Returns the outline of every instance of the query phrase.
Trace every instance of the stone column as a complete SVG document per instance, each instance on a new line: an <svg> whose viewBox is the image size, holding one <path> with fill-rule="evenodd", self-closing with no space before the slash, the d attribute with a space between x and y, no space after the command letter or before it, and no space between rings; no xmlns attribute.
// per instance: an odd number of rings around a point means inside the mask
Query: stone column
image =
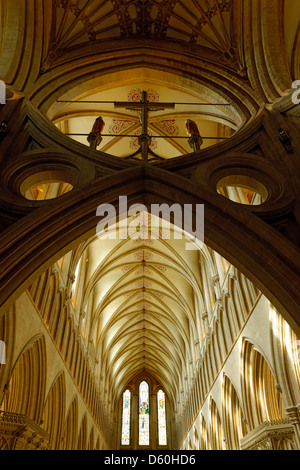
<svg viewBox="0 0 300 470"><path fill-rule="evenodd" d="M135 392L132 395L132 399L131 420L131 439L132 449L135 450L137 449L138 445L139 433L138 435L139 428L138 430L139 425L138 404L138 396Z"/></svg>
<svg viewBox="0 0 300 470"><path fill-rule="evenodd" d="M156 394L151 393L150 398L150 448L153 449L157 449L158 447L158 420L157 405Z"/></svg>

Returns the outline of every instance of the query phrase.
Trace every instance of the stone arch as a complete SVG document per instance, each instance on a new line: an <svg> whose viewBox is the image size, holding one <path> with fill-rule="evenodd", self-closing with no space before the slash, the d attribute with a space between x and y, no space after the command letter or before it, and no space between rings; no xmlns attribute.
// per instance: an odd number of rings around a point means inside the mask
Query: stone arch
<svg viewBox="0 0 300 470"><path fill-rule="evenodd" d="M36 210L16 223L1 236L0 247L2 258L1 280L3 288L2 313L12 303L33 280L63 254L68 252L71 246L84 240L95 233L95 228L99 220L96 216L96 209L101 202L110 202L117 207L119 194L128 194L128 205L134 202L145 203L149 206L151 202L163 203L205 203L205 242L246 275L266 296L279 311L294 330L299 334L299 323L298 308L300 295L297 286L297 277L300 271L300 266L298 249L272 228L243 207L233 207L221 198L214 197L191 183L186 189L186 180L177 175L141 165L108 177L90 184L88 188L69 193L49 207L49 211L45 211L46 205ZM15 254L15 261L11 263L11 249ZM111 195L105 196L109 187ZM64 216L68 212L68 219Z"/></svg>
<svg viewBox="0 0 300 470"><path fill-rule="evenodd" d="M194 443L193 448L196 450L200 450L200 446L199 437L198 431L196 425L194 425L193 434L193 441Z"/></svg>
<svg viewBox="0 0 300 470"><path fill-rule="evenodd" d="M95 450L101 450L100 437L98 437L97 440L95 447Z"/></svg>
<svg viewBox="0 0 300 470"><path fill-rule="evenodd" d="M77 448L79 450L86 450L87 448L87 416L86 413L83 417L80 428L79 432Z"/></svg>
<svg viewBox="0 0 300 470"><path fill-rule="evenodd" d="M50 448L55 449L59 448L59 445L61 441L61 436L63 421L65 414L65 398L66 400L65 391L65 379L63 371L55 379L51 387L49 392L44 406L43 415L43 427L49 434L50 438L50 442L49 444Z"/></svg>
<svg viewBox="0 0 300 470"><path fill-rule="evenodd" d="M224 431L226 438L227 450L240 450L240 439L248 433L246 426L243 412L238 395L236 391L234 386L228 376L224 374L222 388L223 386L222 395L223 393L222 402L222 411L223 415Z"/></svg>
<svg viewBox="0 0 300 470"><path fill-rule="evenodd" d="M49 71L44 75L40 76L34 91L31 96L32 101L45 114L49 111L50 119L59 112L59 106L55 104L56 100L74 99L85 94L91 90L109 86L119 81L125 82L124 73L129 70L133 73L142 68L147 70L147 75L151 76L151 82L159 82L162 78L176 89L189 89L192 93L205 96L206 99L212 102L219 100L233 102L233 110L230 116L240 127L259 111L259 104L254 92L245 80L229 71L209 62L199 65L199 61L179 52L171 53L177 66L174 66L157 45L152 44L146 53L143 48L136 47L136 53L130 56L121 51L112 59L110 54L93 54L93 60L87 63L86 59L74 58L64 65L59 66ZM74 65L80 73L74 75ZM99 68L104 71L99 78Z"/></svg>
<svg viewBox="0 0 300 470"><path fill-rule="evenodd" d="M263 355L253 343L244 338L241 352L242 356L241 358L243 366L241 378L242 382L242 394L246 417L250 430L252 430L265 421L274 421L284 419L284 412L282 399L276 385L277 384L272 371L267 361Z"/></svg>
<svg viewBox="0 0 300 470"><path fill-rule="evenodd" d="M12 367L12 361L14 346L14 338L15 312L15 308L11 307L0 319L0 340L4 342L5 351L4 358L2 354L2 359L5 363L0 364L0 382L1 386L0 391L0 409L2 409L1 405L6 389L8 385L10 375L10 371Z"/></svg>
<svg viewBox="0 0 300 470"><path fill-rule="evenodd" d="M201 415L200 420L200 450L209 450L211 449L209 436L207 427L205 419L203 415Z"/></svg>
<svg viewBox="0 0 300 470"><path fill-rule="evenodd" d="M274 362L274 369L278 378L278 383L277 385L282 393L282 398L286 408L292 407L299 403L300 387L300 343L298 338L294 332L275 308L271 305L269 305L270 329L270 337L272 349L272 354Z"/></svg>
<svg viewBox="0 0 300 470"><path fill-rule="evenodd" d="M212 450L225 450L224 433L220 415L215 401L212 397L210 397L209 408L210 430L210 441Z"/></svg>
<svg viewBox="0 0 300 470"><path fill-rule="evenodd" d="M88 450L94 450L95 448L95 438L94 427L92 427L92 429L90 431L88 442Z"/></svg>
<svg viewBox="0 0 300 470"><path fill-rule="evenodd" d="M69 407L67 416L64 423L64 427L63 434L61 442L61 450L77 450L78 416L78 400L75 396Z"/></svg>
<svg viewBox="0 0 300 470"><path fill-rule="evenodd" d="M3 407L5 411L26 415L38 424L41 422L43 405L45 396L46 372L46 353L44 336L34 338L24 347L15 364L11 372L10 378L3 402Z"/></svg>

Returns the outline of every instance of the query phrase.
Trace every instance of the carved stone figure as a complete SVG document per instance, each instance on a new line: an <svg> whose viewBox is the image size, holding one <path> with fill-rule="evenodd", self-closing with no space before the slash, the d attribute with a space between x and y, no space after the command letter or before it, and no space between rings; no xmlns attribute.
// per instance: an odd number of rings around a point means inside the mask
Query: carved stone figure
<svg viewBox="0 0 300 470"><path fill-rule="evenodd" d="M280 141L285 148L288 153L292 153L293 150L292 147L290 138L286 131L284 129L280 128L279 130L278 128L279 137Z"/></svg>
<svg viewBox="0 0 300 470"><path fill-rule="evenodd" d="M191 119L187 119L185 123L186 130L188 135L189 135L189 141L188 139L189 144L194 151L194 152L199 151L200 151L203 141L200 135L197 124L192 120Z"/></svg>
<svg viewBox="0 0 300 470"><path fill-rule="evenodd" d="M200 135L197 124L193 120L187 119L185 123L187 133L190 137L195 135L200 136Z"/></svg>
<svg viewBox="0 0 300 470"><path fill-rule="evenodd" d="M89 143L91 148L96 149L98 145L100 145L102 138L101 134L103 130L105 123L102 117L100 115L95 121L92 130L88 136L87 139Z"/></svg>

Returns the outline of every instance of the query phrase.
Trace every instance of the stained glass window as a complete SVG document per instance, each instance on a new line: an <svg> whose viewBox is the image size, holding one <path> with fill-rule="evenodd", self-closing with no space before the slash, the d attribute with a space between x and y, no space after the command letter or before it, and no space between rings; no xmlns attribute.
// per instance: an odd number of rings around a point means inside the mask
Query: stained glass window
<svg viewBox="0 0 300 470"><path fill-rule="evenodd" d="M123 401L122 422L122 433L121 444L124 445L130 445L130 414L131 398L131 394L129 390L127 389L123 394Z"/></svg>
<svg viewBox="0 0 300 470"><path fill-rule="evenodd" d="M159 390L157 394L158 416L158 435L159 445L167 445L166 421L166 416L165 397L165 393L161 390Z"/></svg>
<svg viewBox="0 0 300 470"><path fill-rule="evenodd" d="M146 381L141 381L139 389L139 445L149 445L149 387Z"/></svg>

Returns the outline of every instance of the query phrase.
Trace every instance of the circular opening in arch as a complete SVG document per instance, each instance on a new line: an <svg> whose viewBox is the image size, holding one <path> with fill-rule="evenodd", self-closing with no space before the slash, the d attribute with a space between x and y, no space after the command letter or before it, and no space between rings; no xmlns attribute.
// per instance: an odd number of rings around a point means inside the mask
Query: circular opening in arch
<svg viewBox="0 0 300 470"><path fill-rule="evenodd" d="M268 196L268 191L266 187L261 183L255 179L251 177L244 175L231 175L223 178L217 183L217 189L218 193L234 202L241 204L248 205L259 205L263 203L267 200Z"/></svg>
<svg viewBox="0 0 300 470"><path fill-rule="evenodd" d="M73 182L71 176L63 172L59 171L45 171L36 173L27 178L21 183L20 187L20 191L23 196L27 199L32 200L46 200L53 199L59 197L73 189Z"/></svg>

